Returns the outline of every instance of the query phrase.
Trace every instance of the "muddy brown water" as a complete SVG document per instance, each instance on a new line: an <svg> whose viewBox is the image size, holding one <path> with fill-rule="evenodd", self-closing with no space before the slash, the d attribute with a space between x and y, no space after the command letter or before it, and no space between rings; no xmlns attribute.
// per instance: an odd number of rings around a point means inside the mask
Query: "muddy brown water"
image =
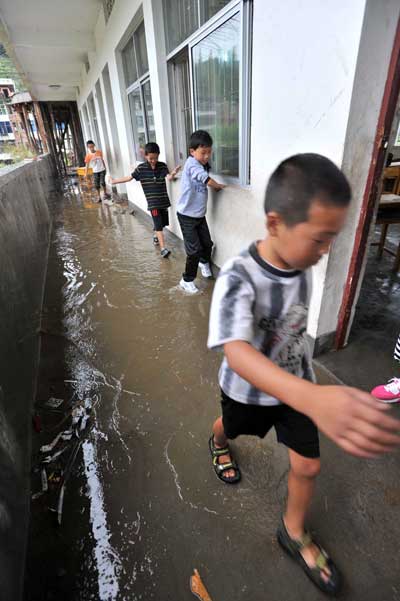
<svg viewBox="0 0 400 601"><path fill-rule="evenodd" d="M149 219L138 211L133 217L125 206L97 205L82 197L72 180L52 207L54 221L44 309L41 371L38 392L38 403L52 395L85 403L91 410L91 431L83 435L82 447L65 493L62 526L56 526L53 512L55 501L44 496L32 503L31 533L28 554L25 600L91 601L190 600L189 577L197 567L214 601L294 601L323 599L298 569L284 558L273 537L285 497L286 453L271 434L265 441L243 438L232 445L242 468L243 481L233 488L218 482L210 466L208 439L213 420L218 414L217 374L221 356L206 349L208 315L213 283L200 280L201 293L191 298L177 288L184 261L181 242L171 235L167 239L173 255L165 261L153 245ZM398 456L365 463L346 456L323 440L324 467L310 521L347 575L343 600L400 600L398 539L400 532L397 507L391 500L399 466ZM34 462L39 446L53 437L43 433L34 439Z"/></svg>

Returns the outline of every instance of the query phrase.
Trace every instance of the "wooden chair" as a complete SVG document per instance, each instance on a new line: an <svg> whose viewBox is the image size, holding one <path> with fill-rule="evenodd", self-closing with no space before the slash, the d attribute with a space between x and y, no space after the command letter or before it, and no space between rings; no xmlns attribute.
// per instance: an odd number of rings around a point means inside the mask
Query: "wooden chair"
<svg viewBox="0 0 400 601"><path fill-rule="evenodd" d="M394 194L398 195L400 192L400 167L397 166L393 167L389 167L385 168L384 173L383 181L382 194Z"/></svg>
<svg viewBox="0 0 400 601"><path fill-rule="evenodd" d="M395 257L392 271L396 273L399 271L400 265L400 239L399 241L396 252L385 246L388 229L390 224L400 224L400 196L392 194L388 195L383 194L379 205L376 224L382 226L380 239L379 243L373 243L372 245L378 246L378 257L381 258L384 252L386 252Z"/></svg>

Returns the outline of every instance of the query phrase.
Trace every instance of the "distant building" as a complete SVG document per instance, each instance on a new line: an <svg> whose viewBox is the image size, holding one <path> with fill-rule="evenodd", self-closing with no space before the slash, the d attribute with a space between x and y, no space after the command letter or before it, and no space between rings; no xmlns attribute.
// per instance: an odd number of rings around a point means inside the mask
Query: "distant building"
<svg viewBox="0 0 400 601"><path fill-rule="evenodd" d="M10 114L8 108L8 103L15 92L15 85L12 79L0 79L0 153L3 146L11 143L15 144L15 135L10 120Z"/></svg>

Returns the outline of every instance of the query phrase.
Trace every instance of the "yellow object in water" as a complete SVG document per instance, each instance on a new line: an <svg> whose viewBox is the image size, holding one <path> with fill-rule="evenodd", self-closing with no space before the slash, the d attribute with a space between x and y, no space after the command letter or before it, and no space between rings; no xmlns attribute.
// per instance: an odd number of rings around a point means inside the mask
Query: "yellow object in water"
<svg viewBox="0 0 400 601"><path fill-rule="evenodd" d="M195 568L194 574L190 579L190 584L191 592L201 601L212 601L212 600L207 591L200 577L199 573Z"/></svg>
<svg viewBox="0 0 400 601"><path fill-rule="evenodd" d="M78 167L77 170L77 175L80 176L85 176L86 174L86 167ZM92 168L89 168L88 170L88 174L91 175L93 174L93 172Z"/></svg>

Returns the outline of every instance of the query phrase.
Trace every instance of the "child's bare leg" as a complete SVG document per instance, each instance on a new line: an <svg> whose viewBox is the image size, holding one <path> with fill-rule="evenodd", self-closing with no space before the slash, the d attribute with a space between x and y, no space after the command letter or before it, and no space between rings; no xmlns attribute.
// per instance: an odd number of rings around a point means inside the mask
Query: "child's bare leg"
<svg viewBox="0 0 400 601"><path fill-rule="evenodd" d="M316 478L320 470L320 460L316 459L306 458L289 449L290 468L288 479L288 497L286 511L284 517L286 528L291 538L296 539L300 539L304 533L304 527L306 515L311 504L314 492ZM321 551L313 544L303 549L302 554L304 559L310 567L315 566L315 562L320 552ZM326 580L328 581L330 573L326 568Z"/></svg>
<svg viewBox="0 0 400 601"><path fill-rule="evenodd" d="M217 448L223 448L228 444L228 440L225 434L222 419L220 416L214 423L213 427L214 443ZM219 457L219 463L221 464L228 463L232 460L230 454L226 454ZM235 476L235 470L230 470L225 472L226 477L231 478Z"/></svg>
<svg viewBox="0 0 400 601"><path fill-rule="evenodd" d="M156 235L159 242L160 248L163 249L165 248L165 244L163 231L162 230L160 231L156 231Z"/></svg>

